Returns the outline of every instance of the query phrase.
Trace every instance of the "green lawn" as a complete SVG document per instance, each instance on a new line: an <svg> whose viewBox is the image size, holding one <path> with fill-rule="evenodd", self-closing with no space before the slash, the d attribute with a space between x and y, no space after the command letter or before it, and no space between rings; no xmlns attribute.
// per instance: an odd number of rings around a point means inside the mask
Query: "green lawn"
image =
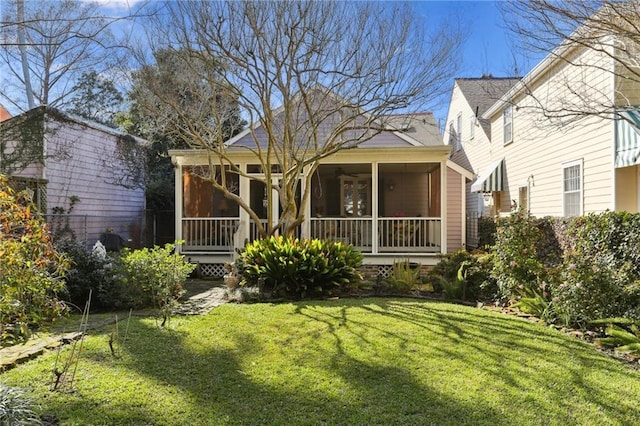
<svg viewBox="0 0 640 426"><path fill-rule="evenodd" d="M441 425L537 425L544 424L575 425L640 424L640 371L601 354L587 344L546 327L512 317L463 306L410 299L373 299L317 301L281 304L223 305L206 316L173 318L170 331L158 329L153 319L133 317L120 358L114 358L108 349L108 330L86 338L73 392L50 392L51 372L56 355L55 351L1 375L0 381L24 388L39 402L42 412L56 415L62 424L95 425L184 425L250 424Z"/></svg>

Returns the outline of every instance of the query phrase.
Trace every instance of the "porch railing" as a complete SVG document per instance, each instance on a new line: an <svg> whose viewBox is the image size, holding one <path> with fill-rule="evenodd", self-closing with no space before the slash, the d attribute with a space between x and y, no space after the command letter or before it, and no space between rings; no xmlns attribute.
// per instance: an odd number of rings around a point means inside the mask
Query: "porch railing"
<svg viewBox="0 0 640 426"><path fill-rule="evenodd" d="M203 251L226 252L232 252L234 245L234 235L238 229L239 223L239 218L222 218L182 218L182 238L185 242L183 245L183 250L188 251Z"/></svg>
<svg viewBox="0 0 640 426"><path fill-rule="evenodd" d="M402 218L378 218L379 247L379 252L414 252L419 251L435 252L440 251L441 243L441 218L407 217Z"/></svg>
<svg viewBox="0 0 640 426"><path fill-rule="evenodd" d="M340 241L346 244L351 244L359 250L363 252L372 252L372 218L358 218L310 218L310 233L311 238L326 239Z"/></svg>
<svg viewBox="0 0 640 426"><path fill-rule="evenodd" d="M441 218L410 217L396 218L377 218L377 237L373 233L373 217L358 218L310 218L310 237L315 238L341 241L346 244L351 244L364 253L372 253L376 238L379 253L418 252L439 252L441 245ZM182 238L185 242L182 250L189 251L232 252L234 248L234 238L239 226L239 218L182 218ZM251 221L248 238L251 241L259 237L256 224Z"/></svg>

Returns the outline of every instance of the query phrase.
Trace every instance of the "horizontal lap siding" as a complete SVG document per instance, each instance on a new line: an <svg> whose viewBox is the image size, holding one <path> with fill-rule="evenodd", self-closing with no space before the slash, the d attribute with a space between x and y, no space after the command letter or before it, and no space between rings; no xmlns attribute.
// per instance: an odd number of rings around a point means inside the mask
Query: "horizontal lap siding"
<svg viewBox="0 0 640 426"><path fill-rule="evenodd" d="M500 154L493 157L505 156L508 189L503 196L504 201L518 200L518 188L527 184L529 176L533 176L530 188L530 212L536 216L561 216L563 212L563 164L577 160L583 160L583 182L584 212L598 212L613 208L613 122L593 116L586 116L573 123L559 126L552 122L535 109L536 102L530 95L517 100L513 122L513 143L503 146L503 128L501 111L492 117L493 148ZM540 82L531 87L533 95L539 102L545 102L553 107L558 107L560 101L577 104L578 100L572 97L567 82L580 82L581 87L588 88L593 102L606 102L606 93L611 94L611 75L591 67L590 68L561 65L547 72ZM588 51L573 59L578 62L602 65L606 59ZM503 211L508 211L510 205L503 202Z"/></svg>
<svg viewBox="0 0 640 426"><path fill-rule="evenodd" d="M144 191L140 189L130 189L114 184L113 180L122 176L121 166L115 154L117 137L88 127L66 123L62 124L50 124L47 151L53 156L47 160L46 177L49 181L48 186L48 212L52 213L52 207L69 207L69 196L77 196L80 200L74 207L73 214L82 215L117 216L139 215L144 208Z"/></svg>
<svg viewBox="0 0 640 426"><path fill-rule="evenodd" d="M462 247L462 234L463 230L461 209L462 203L462 192L461 188L462 180L462 176L450 168L447 168L447 252L453 252Z"/></svg>
<svg viewBox="0 0 640 426"><path fill-rule="evenodd" d="M455 83L452 93L448 116L444 131L444 144L452 144L451 159L458 164L477 175L483 172L486 167L492 162L491 151L491 145L488 138L483 129L480 125L475 126L474 135L471 139L470 130L470 118L475 116L475 112L465 98L457 83ZM481 194L469 192L472 181L467 186L466 210L472 214L480 215L484 212ZM450 140L449 127L451 122L456 126L457 115L462 113L462 150L456 151L455 144Z"/></svg>

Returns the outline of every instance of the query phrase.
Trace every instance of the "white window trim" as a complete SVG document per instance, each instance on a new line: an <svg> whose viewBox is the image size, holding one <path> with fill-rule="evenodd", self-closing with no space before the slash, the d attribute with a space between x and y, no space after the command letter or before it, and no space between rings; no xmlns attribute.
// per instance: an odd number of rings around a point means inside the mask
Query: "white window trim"
<svg viewBox="0 0 640 426"><path fill-rule="evenodd" d="M565 170L570 167L579 166L580 174L580 188L578 192L580 201L578 216L582 216L584 213L584 172L583 159L562 163L561 182L561 195L562 209L563 217L568 217L566 209L565 195L566 193L564 187L565 174Z"/></svg>
<svg viewBox="0 0 640 426"><path fill-rule="evenodd" d="M514 127L513 124L514 120L514 116L513 112L514 110L513 105L509 104L503 109L502 114L502 119L503 141L503 145L507 145L513 142ZM510 112L510 136L508 140L506 138L506 134L505 129L506 125L505 121L505 114L508 109Z"/></svg>

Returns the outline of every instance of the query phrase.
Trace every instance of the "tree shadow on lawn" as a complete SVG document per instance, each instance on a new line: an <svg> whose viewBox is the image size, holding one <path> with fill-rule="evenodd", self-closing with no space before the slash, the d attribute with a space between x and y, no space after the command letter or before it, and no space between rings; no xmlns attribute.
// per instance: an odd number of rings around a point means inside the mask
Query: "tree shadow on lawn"
<svg viewBox="0 0 640 426"><path fill-rule="evenodd" d="M481 424L572 423L572 413L584 407L596 412L603 407L606 421L625 424L640 419L635 403L640 396L640 390L621 384L640 377L575 340L535 324L489 312L408 299L365 299L358 301L301 302L274 306L287 308L290 312L282 321L312 324L316 327L287 328L289 335L278 335L278 323L271 324L273 333L258 334L234 325L235 321L267 321L268 312L260 312L265 318L249 317L250 308L231 305L220 308L210 315L193 319L211 326L199 336L177 325L175 330L159 330L150 319L132 318L130 336L119 361L93 355L92 362L119 364L124 372L113 379L113 399L91 400L91 392L84 392L85 399L70 402L76 405L73 421L79 424L193 424ZM126 404L116 397L119 389L135 387L138 381L141 390ZM276 350L276 362L261 367L261 352ZM591 377L594 369L610 377L609 387ZM556 383L555 376L541 374L541 368L562 376ZM289 348L302 338L303 348ZM364 318L380 316L375 322Z"/></svg>
<svg viewBox="0 0 640 426"><path fill-rule="evenodd" d="M464 401L450 399L417 381L411 372L399 367L375 364L360 360L344 352L334 351L317 353L313 347L308 355L315 359L326 359L328 363L315 367L330 369L328 384L325 372L316 374L312 369L296 368L294 358L285 356L281 366L273 366L272 374L253 373L246 367L248 359L253 359L268 343L269 337L224 330L229 340L223 344L206 345L207 338L194 342L192 337L183 332L160 330L148 321L134 319L130 327L130 341L127 345L127 353L120 361L134 375L142 375L156 383L158 393L175 394L181 400L172 406L159 407L161 399L142 408L134 400L130 419L118 405L105 401L99 404L91 402L86 412L76 411L79 417L73 419L80 424L91 424L96 417L110 419L109 412L116 411L119 415L112 420L120 424L171 424L171 411L182 405L184 412L180 418L182 424L365 424L405 425L431 423L442 424L509 424L502 421L498 412ZM304 375L303 379L296 378L296 384L290 386L291 374ZM148 347L156 348L153 359L148 358ZM141 415L147 422L140 422Z"/></svg>
<svg viewBox="0 0 640 426"><path fill-rule="evenodd" d="M302 315L329 323L361 324L360 332L353 331L355 327L339 328L352 330L353 338L366 343L363 330L372 327L371 322L358 320L357 310L364 310L369 315L383 315L385 327L378 327L377 331L396 340L398 346L404 349L418 346L417 353L430 354L424 361L426 370L433 372L440 366L454 362L468 373L477 375L461 385L486 383L478 386L478 392L497 392L506 405L511 401L526 400L523 405L537 407L544 421L558 421L563 414L571 422L573 411L595 406L606 410L611 421L625 423L631 418L640 422L640 409L635 403L640 395L640 387L620 389L620 384L625 380L634 385L633 377L640 380L640 373L598 352L591 345L539 324L493 312L439 302L404 299L364 299L360 305L350 304L340 306L340 314L330 315L318 307L326 308L330 303L339 306L341 301L300 304L297 311ZM330 325L327 329L335 335L336 352L341 352L345 336L334 331L339 329ZM416 339L414 335L404 333L403 324L407 324L420 330L430 337ZM454 369L448 372L454 381L460 370ZM607 379L603 382L595 378L594 370Z"/></svg>

